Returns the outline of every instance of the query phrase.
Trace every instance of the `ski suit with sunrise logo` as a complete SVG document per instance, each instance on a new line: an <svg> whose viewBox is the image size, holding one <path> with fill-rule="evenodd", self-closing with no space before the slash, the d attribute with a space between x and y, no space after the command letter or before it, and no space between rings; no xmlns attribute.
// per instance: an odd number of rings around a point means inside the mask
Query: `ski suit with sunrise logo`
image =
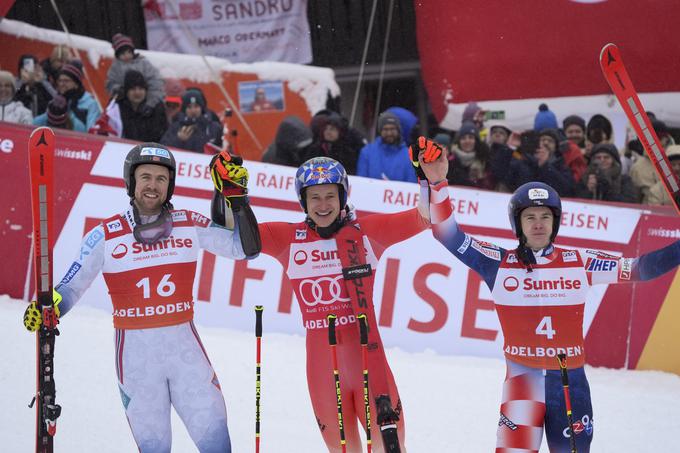
<svg viewBox="0 0 680 453"><path fill-rule="evenodd" d="M212 222L200 214L186 210L171 210L173 225L171 236L152 244L138 243L133 235L134 218L131 207L123 213L104 220L86 235L77 257L56 289L63 297L60 307L62 315L66 314L83 294L101 270L109 292L113 307L113 322L115 330L115 366L121 398L135 442L142 453L170 452L172 438L169 407L174 407L201 453L231 452L226 409L219 382L193 323L193 302L192 292L198 256L202 248L220 256L238 259L246 259L237 230L229 230Z"/></svg>
<svg viewBox="0 0 680 453"><path fill-rule="evenodd" d="M396 385L380 338L372 300L375 272L385 248L412 237L428 228L429 224L415 208L401 213L369 215L359 220L351 220L330 238L324 239L305 223L287 223L273 222L260 224L262 252L275 258L281 263L296 295L306 331L307 379L310 396L317 423L329 452L341 452L334 377L329 344L327 316L334 313L337 317L337 354L340 378L344 426L348 453L362 452L357 419L365 426L362 366L359 331L350 291L361 292L357 296L360 305L365 301L365 306L358 309L366 313L369 327L368 362L371 410L373 452L384 452L376 417L375 397L382 394L389 395L395 411L400 414L398 431L401 447L404 453L404 418ZM349 258L359 260L370 266L370 274L359 279L359 285L354 286L343 279L343 249L351 244L347 251Z"/></svg>
<svg viewBox="0 0 680 453"><path fill-rule="evenodd" d="M614 256L595 250L580 251L550 246L533 254L535 262L530 273L519 260L515 250L507 250L490 243L477 240L461 230L454 217L446 181L431 186L430 211L433 236L467 266L479 274L490 289L504 337L504 352L507 365L497 435L496 453L539 452L544 429L551 452L570 452L568 425L557 354L566 353L576 444L579 453L588 453L593 435L593 415L589 388L583 367L585 360L583 329L584 306L587 292L592 285L620 283L652 279L669 271L680 263L680 240L659 250L633 258Z"/></svg>

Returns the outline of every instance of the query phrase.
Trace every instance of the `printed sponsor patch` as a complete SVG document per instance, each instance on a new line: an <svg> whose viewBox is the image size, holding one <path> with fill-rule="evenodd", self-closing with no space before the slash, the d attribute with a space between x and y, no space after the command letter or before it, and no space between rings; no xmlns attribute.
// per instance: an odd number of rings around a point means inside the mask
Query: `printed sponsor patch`
<svg viewBox="0 0 680 453"><path fill-rule="evenodd" d="M577 260L577 252L575 251L566 251L562 252L562 257L564 262L576 262Z"/></svg>
<svg viewBox="0 0 680 453"><path fill-rule="evenodd" d="M507 263L518 263L518 259L516 255L517 254L511 253L507 255Z"/></svg>
<svg viewBox="0 0 680 453"><path fill-rule="evenodd" d="M469 246L471 242L471 238L470 236L466 234L465 237L464 241L461 245L457 250L458 253L463 254L465 253Z"/></svg>
<svg viewBox="0 0 680 453"><path fill-rule="evenodd" d="M589 254L597 256L598 258L611 259L617 259L620 257L613 255L609 254L596 250L586 250L586 253Z"/></svg>
<svg viewBox="0 0 680 453"><path fill-rule="evenodd" d="M545 200L549 198L549 194L547 190L539 188L533 188L535 189L530 189L528 192L528 196L530 200Z"/></svg>
<svg viewBox="0 0 680 453"><path fill-rule="evenodd" d="M370 276L372 272L371 265L367 263L367 264L353 266L342 269L344 280L350 280L357 279Z"/></svg>
<svg viewBox="0 0 680 453"><path fill-rule="evenodd" d="M619 280L630 280L631 278L633 259L631 258L624 258L619 261Z"/></svg>
<svg viewBox="0 0 680 453"><path fill-rule="evenodd" d="M178 222L187 221L187 216L185 211L173 211L172 214L172 219L174 222Z"/></svg>
<svg viewBox="0 0 680 453"><path fill-rule="evenodd" d="M616 266L618 262L618 259L610 259L592 258L588 258L586 265L586 271L595 272L607 272L613 270Z"/></svg>
<svg viewBox="0 0 680 453"><path fill-rule="evenodd" d="M100 240L104 238L104 237L103 233L98 229L94 229L86 239L85 242L88 247L93 248Z"/></svg>
<svg viewBox="0 0 680 453"><path fill-rule="evenodd" d="M141 149L140 156L148 156L163 157L169 159L170 159L170 156L168 150L152 147L146 147Z"/></svg>
<svg viewBox="0 0 680 453"><path fill-rule="evenodd" d="M106 227L109 232L112 233L118 232L123 230L123 226L121 220L117 219L106 223Z"/></svg>
<svg viewBox="0 0 680 453"><path fill-rule="evenodd" d="M305 229L296 229L295 234L295 239L298 240L305 240L307 237L307 230Z"/></svg>
<svg viewBox="0 0 680 453"><path fill-rule="evenodd" d="M191 219L194 224L200 226L207 226L210 222L210 220L206 217L198 213L192 211L191 215Z"/></svg>
<svg viewBox="0 0 680 453"><path fill-rule="evenodd" d="M492 247L488 247L482 244L489 244L472 239L471 244L472 248L478 251L484 255L494 260L499 261L501 260L501 256L500 251L497 247L493 246Z"/></svg>
<svg viewBox="0 0 680 453"><path fill-rule="evenodd" d="M62 285L66 284L73 279L82 266L78 263L74 261L63 278L60 283L60 285Z"/></svg>

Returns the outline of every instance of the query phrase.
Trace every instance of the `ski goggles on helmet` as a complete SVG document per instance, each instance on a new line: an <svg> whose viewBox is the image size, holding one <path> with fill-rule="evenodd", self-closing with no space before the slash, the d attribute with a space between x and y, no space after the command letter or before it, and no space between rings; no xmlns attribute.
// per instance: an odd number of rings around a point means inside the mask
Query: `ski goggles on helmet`
<svg viewBox="0 0 680 453"><path fill-rule="evenodd" d="M144 224L141 223L135 208L135 225L133 229L133 237L139 242L145 244L153 244L161 240L169 237L172 232L173 225L172 216L168 209L164 207L161 212L158 218L152 222Z"/></svg>

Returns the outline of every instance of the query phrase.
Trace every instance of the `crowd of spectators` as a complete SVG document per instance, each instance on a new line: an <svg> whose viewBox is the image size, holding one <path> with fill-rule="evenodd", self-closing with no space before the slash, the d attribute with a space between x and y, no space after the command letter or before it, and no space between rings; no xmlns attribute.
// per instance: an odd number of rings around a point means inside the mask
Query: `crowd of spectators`
<svg viewBox="0 0 680 453"><path fill-rule="evenodd" d="M614 143L612 123L600 113L586 119L576 114L565 117L561 123L545 103L539 105L531 130L514 131L502 121L486 119L486 112L474 101L464 108L461 125L455 131L441 130L432 138L446 148L449 165L447 179L450 184L509 193L528 181L539 181L552 185L561 196L595 200L664 205L672 204L650 160L636 138L619 150ZM177 79L162 79L157 68L137 52L131 38L119 33L111 38L115 57L107 74L106 89L110 97L103 113L92 94L85 89L82 63L63 45L56 46L49 57L42 61L32 55L21 55L16 74L0 69L0 121L40 125L121 137L138 141L154 141L177 148L202 153L222 149L223 131L221 120L208 106L208 100L200 88L183 86ZM262 161L296 167L312 157L328 156L341 162L349 174L392 181L415 181L416 177L410 164L408 148L422 132L417 117L405 108L395 106L387 109L378 116L374 139L370 142L339 113L331 110L318 111L308 124L297 116L288 116L279 123L275 138L262 155ZM648 112L675 173L680 177L680 146L676 144L666 124Z"/></svg>

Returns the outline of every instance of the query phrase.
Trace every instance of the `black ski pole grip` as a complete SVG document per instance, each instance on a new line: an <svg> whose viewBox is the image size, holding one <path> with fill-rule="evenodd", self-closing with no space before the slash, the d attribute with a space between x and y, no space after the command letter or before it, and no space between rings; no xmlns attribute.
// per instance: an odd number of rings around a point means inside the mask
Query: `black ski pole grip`
<svg viewBox="0 0 680 453"><path fill-rule="evenodd" d="M362 313L361 313L356 317L359 321L360 333L360 339L361 345L367 345L368 343L368 330L367 319L366 314Z"/></svg>
<svg viewBox="0 0 680 453"><path fill-rule="evenodd" d="M255 305L256 323L255 334L258 338L262 337L262 322L263 306L259 305L257 305L256 307Z"/></svg>
<svg viewBox="0 0 680 453"><path fill-rule="evenodd" d="M335 314L331 314L327 316L328 324L329 340L329 344L333 346L337 344L335 325L337 317Z"/></svg>

